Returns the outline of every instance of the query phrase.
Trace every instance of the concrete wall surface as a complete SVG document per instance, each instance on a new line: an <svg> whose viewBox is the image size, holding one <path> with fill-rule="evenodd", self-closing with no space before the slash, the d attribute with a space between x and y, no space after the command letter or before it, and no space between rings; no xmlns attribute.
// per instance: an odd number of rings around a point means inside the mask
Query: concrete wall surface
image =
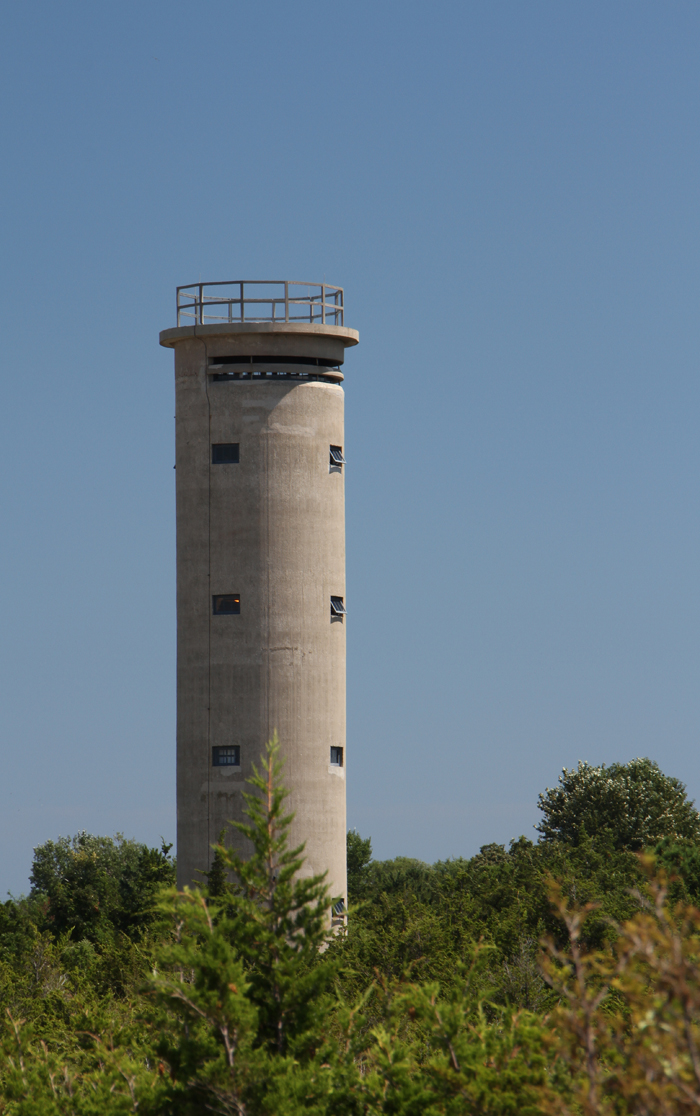
<svg viewBox="0 0 700 1116"><path fill-rule="evenodd" d="M289 810L295 812L290 841L306 845L304 875L327 871L331 895L346 897L345 724L345 622L331 617L330 596L345 597L344 471L330 467L330 445L344 445L344 391L321 366L304 370L299 364L300 331L296 330L294 353L283 327L265 336L230 325L226 330L197 337L191 329L166 331L161 340L175 349L176 394L178 693L177 772L179 885L202 882L220 833L229 820L243 820L245 782L273 731L279 732ZM217 357L245 353L272 357L268 373L216 380ZM314 327L309 328L309 360L339 359L337 329L326 338ZM240 595L240 614L214 616L211 597L220 594ZM238 443L239 463L212 464L211 445L219 443ZM239 746L240 767L212 765L213 748ZM343 748L343 767L330 763L330 746ZM226 841L243 849L240 837L229 826ZM355 331L343 330L343 345L357 343ZM295 364L278 363L286 356L297 358Z"/></svg>

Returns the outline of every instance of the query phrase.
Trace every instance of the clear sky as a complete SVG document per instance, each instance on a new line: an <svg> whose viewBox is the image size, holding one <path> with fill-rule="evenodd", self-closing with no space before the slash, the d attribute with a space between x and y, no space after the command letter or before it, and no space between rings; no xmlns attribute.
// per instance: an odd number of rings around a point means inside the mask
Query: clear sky
<svg viewBox="0 0 700 1116"><path fill-rule="evenodd" d="M482 844L534 833L537 794L579 759L605 763L648 754L700 799L700 580L698 382L700 6L695 2L616 0L355 1L351 3L125 0L115 3L26 1L5 8L0 48L1 190L0 631L0 893L26 891L33 845L60 834L122 832L150 843L174 839L175 629L173 355L157 346L158 331L174 324L175 284L234 278L325 279L346 288L347 324L360 330L361 344L347 358L348 817L382 858L402 854L430 860L475 853Z"/></svg>

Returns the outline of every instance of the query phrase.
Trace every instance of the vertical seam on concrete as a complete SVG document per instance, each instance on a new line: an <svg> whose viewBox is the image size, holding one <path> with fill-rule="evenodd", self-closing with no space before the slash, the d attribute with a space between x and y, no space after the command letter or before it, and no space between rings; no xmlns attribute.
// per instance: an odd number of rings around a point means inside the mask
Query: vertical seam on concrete
<svg viewBox="0 0 700 1116"><path fill-rule="evenodd" d="M207 683L208 687L207 726L207 747L206 752L207 774L207 839L206 862L209 868L212 841L211 836L211 775L212 771L211 758L211 712L212 634L211 554L211 405L208 388L208 354L206 341L202 339L205 361L205 389L207 401L208 419L208 443L207 447L208 463L208 495L207 514L208 532L207 536L208 546L208 594L207 598L208 620L208 672Z"/></svg>
<svg viewBox="0 0 700 1116"><path fill-rule="evenodd" d="M266 436L264 440L266 461L265 462L265 533L266 577L265 640L266 674L265 713L266 738L270 739L271 735L270 716L271 669L270 642L271 620L270 585L270 460L271 439L269 423L270 413L268 412ZM265 742L261 741L261 748Z"/></svg>

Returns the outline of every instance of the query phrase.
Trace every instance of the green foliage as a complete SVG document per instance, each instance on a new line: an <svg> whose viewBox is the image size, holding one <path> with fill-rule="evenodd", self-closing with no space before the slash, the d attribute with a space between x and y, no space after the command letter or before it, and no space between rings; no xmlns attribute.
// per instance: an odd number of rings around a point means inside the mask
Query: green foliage
<svg viewBox="0 0 700 1116"><path fill-rule="evenodd" d="M174 940L159 954L159 974L152 983L159 1003L171 1017L161 1019L162 1040L158 1051L170 1068L173 1111L208 1110L234 1112L267 1105L270 1091L279 1099L280 1077L292 1073L307 1088L308 1071L319 1072L319 1051L327 1046L329 1005L328 989L333 978L333 965L319 963L320 951L327 941L330 903L322 877L299 877L303 864L302 849L289 850L286 842L292 815L285 814L277 742L269 743L260 768L250 781L257 792L246 794L249 822L236 824L253 851L247 860L220 842L216 849L214 877L216 894L195 891L171 892L162 909L175 921Z"/></svg>
<svg viewBox="0 0 700 1116"><path fill-rule="evenodd" d="M159 1052L169 1068L169 1094L175 1111L196 1111L198 1105L215 1105L234 1112L248 1086L248 1078L243 1069L245 1056L249 1056L258 1027L258 1013L248 994L250 989L243 963L231 946L229 920L200 891L173 892L164 906L175 922L174 940L160 950L158 971L152 986L164 1011L160 1018Z"/></svg>
<svg viewBox="0 0 700 1116"><path fill-rule="evenodd" d="M103 1010L98 1017L81 1016L48 1042L37 1034L36 1028L10 1017L0 1048L0 1111L18 1116L121 1116L138 1112L142 1116L168 1116L163 1067L153 1061L153 1043L143 1020L124 1020Z"/></svg>
<svg viewBox="0 0 700 1116"><path fill-rule="evenodd" d="M595 1071L620 1115L643 1109L625 1106L629 1090L615 1084L614 1058L630 1066L638 1097L652 1078L669 1097L678 1096L668 1071L678 1048L685 1082L692 1063L679 1044L689 1041L679 999L649 998L649 973L660 987L673 974L663 950L688 955L677 984L700 1003L695 965L700 913L686 906L682 948L672 916L648 914L655 893L629 841L619 823L620 789L591 796L604 824L593 826L583 783L568 815L572 833L484 846L475 857L428 864L407 858L374 862L370 840L348 833L349 924L346 931L331 933L330 902L323 878L303 876L303 848L291 849L277 744L270 742L246 798L248 822L237 826L252 854L244 861L220 835L206 889L175 891L169 850L82 834L37 848L30 897L0 905L0 1115L5 1116L203 1116L207 1112L252 1116L518 1116L613 1110L592 1106L583 1068L584 1022L607 1042ZM681 818L655 844L657 863L671 875L670 896L686 903L700 895L700 841L693 836L694 812L681 786L644 760L635 767L585 770L622 773L628 802L646 803L645 834L657 832L664 818ZM659 1048L644 1029L650 1010L666 1030ZM542 973L542 939L547 939L554 968ZM660 951L657 966L647 958L647 942ZM603 1007L595 980L610 984ZM552 879L557 881L558 908L551 905ZM665 786L673 792L662 809Z"/></svg>
<svg viewBox="0 0 700 1116"><path fill-rule="evenodd" d="M617 925L613 949L589 950L582 946L580 933L590 907L568 902L553 882L552 899L567 927L568 946L562 951L552 941L543 943L547 954L542 968L557 995L557 1003L549 1018L547 1044L558 1067L556 1092L550 1091L545 1111L562 1116L691 1116L700 1110L700 971L698 947L700 940L700 909L683 903L670 905L664 872L658 873L652 857L645 856L640 859L648 874L648 900L633 918Z"/></svg>
<svg viewBox="0 0 700 1116"><path fill-rule="evenodd" d="M479 941L489 946L489 964L481 971L481 992L493 1002L531 1010L544 1010L550 999L538 967L540 937L548 933L561 942L567 934L562 923L552 911L549 899L549 879L559 878L566 893L578 901L598 903L584 927L585 940L590 947L600 946L613 934L609 921L629 918L639 906L632 890L644 887L645 878L633 853L616 850L610 841L583 840L574 848L559 842L534 843L522 837L507 849L500 845L487 845L474 858L439 862L432 866L405 858L369 864L345 940L332 946L341 966L341 983L346 997L360 996L378 974L388 982L408 975L412 980L439 981L445 991L457 982L459 969Z"/></svg>
<svg viewBox="0 0 700 1116"><path fill-rule="evenodd" d="M156 901L163 881L171 881L174 869L165 849L157 850L121 839L97 838L82 834L72 840L64 838L35 849L32 892L29 897L0 904L0 1038L4 1021L9 1027L9 1017L26 1020L37 1042L55 1042L58 1036L73 1035L78 1019L87 1027L89 1018L100 1017L110 1004L120 1017L150 969L157 921Z"/></svg>
<svg viewBox="0 0 700 1116"><path fill-rule="evenodd" d="M684 839L700 843L700 816L687 797L684 783L663 774L657 764L645 758L638 758L627 763L595 766L579 762L577 769L563 769L557 788L548 788L537 800L544 817L537 829L547 841L557 840L576 845L587 835L598 837L608 836L616 849L639 851L652 847L665 838Z"/></svg>
<svg viewBox="0 0 700 1116"><path fill-rule="evenodd" d="M77 941L75 924L56 937L57 922L43 930L30 919L46 917L38 893L13 915L6 911L6 944L20 942L19 923L33 926L25 947L14 952L15 981L26 960L27 1003L43 1002L27 1024L10 1017L0 1037L1 1093L8 1116L137 1112L162 1116L192 1116L210 1111L250 1116L390 1116L445 1116L464 1112L465 1097L483 1113L534 1112L534 1098L545 1073L540 1023L535 1016L483 1009L479 999L488 949L471 950L471 965L457 965L446 996L437 981L430 985L373 975L351 1002L332 984L351 941L341 934L330 941L330 903L322 877L304 877L302 850L286 846L291 817L285 813L276 744L269 745L247 799L249 822L238 827L254 853L245 861L221 841L216 851L214 889L166 893L159 907L172 929L152 948L153 972L143 991L134 983L104 995L94 977L111 945L98 920L79 923L84 936ZM405 864L375 871L374 890L410 879L415 866ZM359 839L358 872L367 876L371 848ZM446 940L438 913L433 914L435 940ZM86 871L81 879L95 889L95 874ZM379 910L392 905L384 889Z"/></svg>
<svg viewBox="0 0 700 1116"><path fill-rule="evenodd" d="M317 1041L317 1017L325 987L333 978L332 967L317 965L319 952L327 937L331 902L322 876L299 876L303 865L303 846L290 850L287 844L292 815L284 814L284 802L288 793L282 786L278 742L273 737L262 760L262 768L249 781L259 794L245 793L249 823L236 823L235 827L247 840L254 851L246 860L232 849L218 847L225 867L234 879L227 915L232 940L249 973L251 998L259 1013L259 1038L280 1053L298 1049L300 1043Z"/></svg>
<svg viewBox="0 0 700 1116"><path fill-rule="evenodd" d="M440 985L371 978L350 1007L347 997L331 995L330 983L350 947L343 935L329 942L329 901L322 878L301 878L302 850L286 848L290 817L284 814L277 748L273 742L252 782L257 794L247 796L249 823L237 826L254 851L246 861L222 842L218 844L217 896L189 891L171 893L165 904L177 927L173 942L159 953L159 971L152 984L161 1013L159 1054L167 1064L170 1112L188 1114L208 1111L289 1116L308 1112L336 1116L347 1113L443 1116L465 1112L465 1100L484 1114L535 1113L537 1089L547 1077L541 1023L535 1016L491 1010L489 1020L478 999L487 950L472 950L472 964L456 966L449 996L442 997ZM358 838L354 843L357 874L366 877L372 847ZM391 879L395 888L400 870L377 869L375 890ZM383 913L391 902L383 889L378 910Z"/></svg>
<svg viewBox="0 0 700 1116"><path fill-rule="evenodd" d="M215 848L211 868L206 874L207 882L207 893L212 898L219 898L229 894L230 888L225 859L225 842L226 830L224 826L219 835L218 843Z"/></svg>
<svg viewBox="0 0 700 1116"><path fill-rule="evenodd" d="M351 904L361 895L372 857L371 838L362 839L355 829L347 832L347 844L346 848L348 899Z"/></svg>
<svg viewBox="0 0 700 1116"><path fill-rule="evenodd" d="M77 940L87 939L97 943L113 937L116 932L138 941L151 922L156 896L163 886L174 882L174 863L169 856L170 846L163 844L159 851L118 835L114 838L96 837L82 832L72 838L63 837L35 848L31 877L33 899L45 899L44 924L56 939L67 932Z"/></svg>
<svg viewBox="0 0 700 1116"><path fill-rule="evenodd" d="M492 1116L540 1116L540 1095L548 1089L548 1062L545 1046L546 1028L537 1017L529 1013L500 1012L494 1020L489 1020L479 1004L472 1000L468 978L447 998L441 997L438 985L412 986L398 995L395 1013L397 1020L393 1033L378 1027L372 1058L392 1092L395 1110L401 1113L425 1112L449 1116L477 1113ZM400 1042L400 1026L406 1016L419 1027L420 1043ZM402 1056L404 1064L400 1075L395 1072Z"/></svg>

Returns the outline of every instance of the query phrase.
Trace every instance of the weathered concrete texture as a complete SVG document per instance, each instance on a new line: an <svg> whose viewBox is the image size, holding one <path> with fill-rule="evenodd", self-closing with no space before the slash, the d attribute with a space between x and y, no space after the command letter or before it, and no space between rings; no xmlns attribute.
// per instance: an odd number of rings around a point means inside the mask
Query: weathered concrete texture
<svg viewBox="0 0 700 1116"><path fill-rule="evenodd" d="M306 843L305 873L326 872L332 896L346 896L345 727L345 622L331 622L330 596L345 596L344 474L329 468L329 445L344 445L343 390L337 383L268 377L216 382L211 373L212 357L236 354L342 359L342 348L357 341L354 331L332 327L249 327L193 327L165 331L160 342L175 348L176 390L178 693L177 793L179 885L200 882L211 861L211 848L228 820L242 820L244 782L275 728L280 736L290 808L296 814L291 835L293 844ZM240 745L241 769L211 766L213 746ZM239 464L211 465L211 444L239 442ZM240 615L212 615L212 594L240 593ZM330 765L330 746L343 747L345 764L341 770ZM274 369L298 375L301 367L275 365Z"/></svg>

